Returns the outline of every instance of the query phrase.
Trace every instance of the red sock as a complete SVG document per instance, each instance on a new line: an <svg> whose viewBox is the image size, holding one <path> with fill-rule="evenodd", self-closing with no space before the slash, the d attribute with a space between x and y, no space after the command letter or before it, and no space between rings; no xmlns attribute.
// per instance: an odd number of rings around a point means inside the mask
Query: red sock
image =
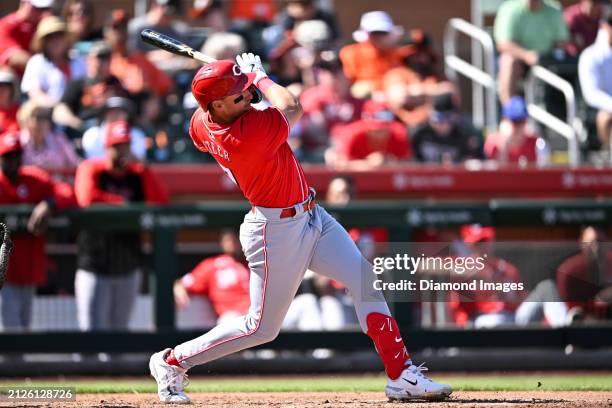
<svg viewBox="0 0 612 408"><path fill-rule="evenodd" d="M370 313L367 317L366 321L368 330L367 335L372 338L376 349L382 360L388 377L394 380L398 378L406 366L406 362L410 360L410 356L405 346L398 327L397 323L393 317L378 313Z"/></svg>
<svg viewBox="0 0 612 408"><path fill-rule="evenodd" d="M174 354L174 350L172 349L165 357L165 362L169 364L169 365L173 365L177 367L182 368L179 363Z"/></svg>

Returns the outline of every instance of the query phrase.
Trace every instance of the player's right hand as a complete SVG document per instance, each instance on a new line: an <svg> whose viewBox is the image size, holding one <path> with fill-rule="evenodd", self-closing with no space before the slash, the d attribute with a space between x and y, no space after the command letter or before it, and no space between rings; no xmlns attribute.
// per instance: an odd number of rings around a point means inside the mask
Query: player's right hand
<svg viewBox="0 0 612 408"><path fill-rule="evenodd" d="M252 53L245 53L236 56L236 61L243 73L256 73L256 78L253 83L257 86L258 82L262 79L267 77L267 73L266 73L260 58L259 56Z"/></svg>

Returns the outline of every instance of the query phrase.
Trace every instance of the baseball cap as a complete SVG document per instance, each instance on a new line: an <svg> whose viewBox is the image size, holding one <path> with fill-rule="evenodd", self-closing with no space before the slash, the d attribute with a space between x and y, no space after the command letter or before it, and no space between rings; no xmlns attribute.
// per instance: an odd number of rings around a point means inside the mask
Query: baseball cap
<svg viewBox="0 0 612 408"><path fill-rule="evenodd" d="M43 9L50 8L54 5L54 0L29 0L30 3L33 7Z"/></svg>
<svg viewBox="0 0 612 408"><path fill-rule="evenodd" d="M0 84L8 84L13 85L15 80L15 76L11 71L7 70L0 69Z"/></svg>
<svg viewBox="0 0 612 408"><path fill-rule="evenodd" d="M469 224L461 227L461 235L464 242L469 244L474 243L485 241L491 241L495 239L495 231L493 227L485 227L479 224Z"/></svg>
<svg viewBox="0 0 612 408"><path fill-rule="evenodd" d="M195 75L192 82L192 92L202 109L207 110L210 102L232 95L243 92L251 86L256 77L256 73L244 73L233 61L227 60L219 60L203 66Z"/></svg>
<svg viewBox="0 0 612 408"><path fill-rule="evenodd" d="M360 21L360 28L353 33L353 38L358 42L363 42L368 39L368 34L374 32L381 32L402 34L403 30L400 26L394 25L392 18L386 11L372 11L362 14Z"/></svg>
<svg viewBox="0 0 612 408"><path fill-rule="evenodd" d="M129 99L124 97L116 96L112 96L114 97L109 97L106 101L104 106L105 110L116 109L121 109L126 111L131 114L133 114L135 110L134 103Z"/></svg>
<svg viewBox="0 0 612 408"><path fill-rule="evenodd" d="M52 34L59 33L67 33L67 27L66 23L62 21L59 17L55 16L47 16L42 19L39 23L37 27L36 31L31 44L33 50L38 51L42 50L42 42L44 38Z"/></svg>
<svg viewBox="0 0 612 408"><path fill-rule="evenodd" d="M108 124L106 128L105 146L108 147L124 143L129 143L131 139L130 138L130 128L129 124L125 121L116 121Z"/></svg>
<svg viewBox="0 0 612 408"><path fill-rule="evenodd" d="M8 132L0 135L0 156L4 155L11 152L17 151L21 151L22 149L19 137L19 133L15 132Z"/></svg>
<svg viewBox="0 0 612 408"><path fill-rule="evenodd" d="M524 98L517 96L513 96L503 105L502 112L503 117L512 121L520 121L525 120L528 116L526 104Z"/></svg>

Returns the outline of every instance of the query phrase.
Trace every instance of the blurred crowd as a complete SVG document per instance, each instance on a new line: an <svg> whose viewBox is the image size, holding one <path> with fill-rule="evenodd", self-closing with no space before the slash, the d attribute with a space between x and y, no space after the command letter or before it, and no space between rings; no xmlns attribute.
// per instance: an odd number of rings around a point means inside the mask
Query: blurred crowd
<svg viewBox="0 0 612 408"><path fill-rule="evenodd" d="M149 0L147 13L134 17L125 9L103 10L90 0L21 0L18 9L0 19L0 134L17 130L25 150L25 163L47 168L74 168L80 159L101 156L107 123L115 119L126 119L131 126L133 158L155 163L206 161L210 159L197 153L186 136L187 120L198 106L189 91L190 81L199 64L142 43L139 32L148 27L169 35L217 59L231 59L246 50L261 54L274 81L289 87L301 100L306 114L290 134L290 144L301 160L328 164L335 168L372 168L392 162L453 163L486 159L506 163L548 163L549 156L545 135L529 122L521 87L529 67L536 64L560 69L565 76L575 81L585 121L593 127L585 147L608 148L612 119L611 58L612 29L608 0L581 0L564 10L550 0L508 0L499 8L494 25L494 36L499 54L499 95L502 118L498 132L484 134L462 112L460 91L444 77L439 44L433 44L430 34L418 28L397 25L386 11L367 11L348 39L340 33L335 11L316 0L196 0L189 6L179 0Z"/></svg>
<svg viewBox="0 0 612 408"><path fill-rule="evenodd" d="M316 0L195 0L191 3L174 0L149 0L145 14L135 17L126 9L107 10L91 0L20 0L16 10L0 18L0 204L33 204L28 227L30 234L16 237L15 267L1 296L10 298L4 322L19 327L27 327L34 289L45 280L44 228L51 211L72 206L86 207L94 203L118 204L128 202L167 203L167 192L144 163L183 163L212 161L193 147L187 134L189 119L198 106L190 91L191 78L200 64L146 45L140 39L141 29L150 28L171 36L217 59L231 59L246 50L261 55L273 80L290 88L301 100L305 115L292 130L288 142L301 161L325 164L336 170L369 170L388 163L458 164L473 160L491 160L501 164L546 165L552 160L546 135L530 122L523 89L529 67L538 64L555 70L574 82L589 133L584 148L608 150L612 127L612 13L609 0L580 0L564 10L550 0L506 0L498 11L493 29L498 53L501 122L497 130L486 135L463 113L460 90L443 75L441 55L430 34L417 27L401 27L386 11L366 11L348 39L340 33L335 10ZM124 328L140 284L142 259L140 235L83 230L78 234L78 268L75 281L80 328ZM239 310L228 310L227 299L247 294L243 261L236 259L235 236L223 235L224 256L206 260L174 285L177 305L184 308L193 292L208 295L216 319L242 312L244 302L232 302ZM338 328L353 318L345 315L347 297L337 283L312 275L299 290L302 301L291 310L290 327ZM339 177L330 187L329 203L342 206L355 196L351 178ZM372 252L375 242L389 241L384 229L350 231L365 255ZM455 310L458 323L478 320L474 311ZM230 288L233 294L228 298L222 289ZM532 309L521 316L538 314ZM321 316L336 316L329 322Z"/></svg>

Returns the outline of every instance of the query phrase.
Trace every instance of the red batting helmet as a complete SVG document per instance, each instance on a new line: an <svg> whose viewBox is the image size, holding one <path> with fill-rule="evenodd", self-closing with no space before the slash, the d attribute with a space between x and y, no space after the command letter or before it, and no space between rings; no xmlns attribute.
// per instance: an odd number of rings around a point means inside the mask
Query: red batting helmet
<svg viewBox="0 0 612 408"><path fill-rule="evenodd" d="M232 95L240 93L247 89L254 81L256 73L243 73L238 65L229 60L219 60L203 66L196 74L192 82L192 92L195 98L203 109L207 110L210 102Z"/></svg>

